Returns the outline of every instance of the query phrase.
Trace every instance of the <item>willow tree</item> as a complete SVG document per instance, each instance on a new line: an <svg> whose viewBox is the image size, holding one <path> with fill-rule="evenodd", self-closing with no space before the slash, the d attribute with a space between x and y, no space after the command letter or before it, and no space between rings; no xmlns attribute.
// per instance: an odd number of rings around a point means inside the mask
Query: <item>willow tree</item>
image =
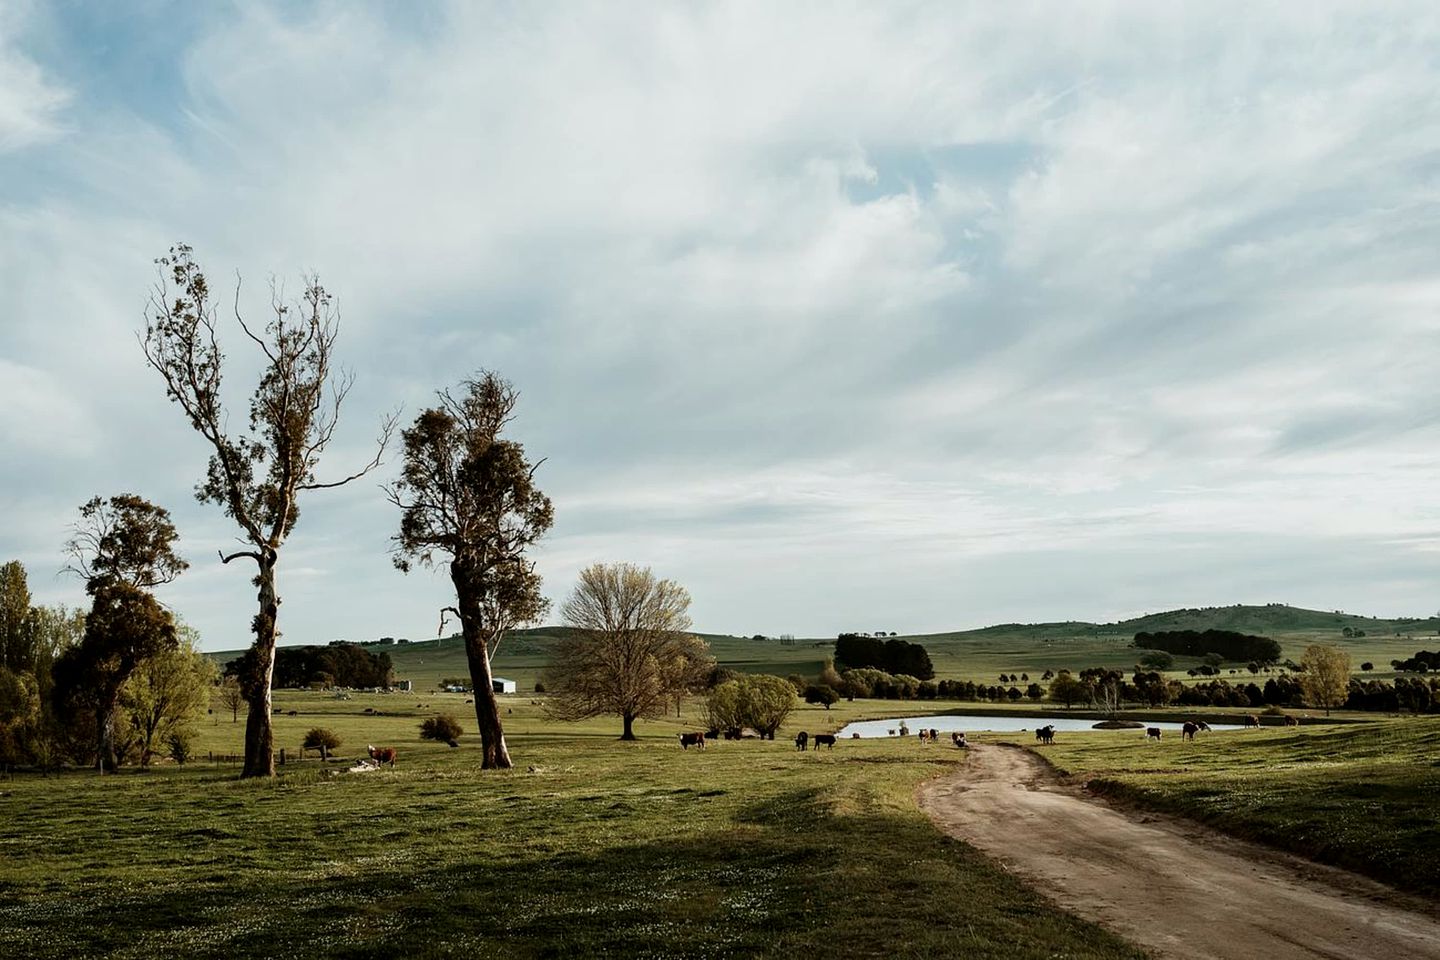
<svg viewBox="0 0 1440 960"><path fill-rule="evenodd" d="M422 411L402 435L404 462L400 479L386 490L389 498L403 513L396 538L395 566L407 573L415 562L425 566L445 563L456 594L456 605L441 612L455 614L460 620L471 680L485 768L509 768L511 764L493 686L491 662L507 630L538 620L549 607L540 592L541 579L526 552L548 531L554 521L551 501L533 484L538 463L531 466L520 443L500 436L513 419L518 393L511 384L493 372L484 372L462 383L458 392L439 391L437 405Z"/></svg>
<svg viewBox="0 0 1440 960"><path fill-rule="evenodd" d="M564 620L573 630L558 646L545 676L548 714L560 720L576 720L608 715L622 718L622 740L636 740L632 725L636 719L661 717L671 702L703 688L715 664L704 641L690 633L689 593L675 581L657 579L650 569L627 564L594 564L581 572L579 583L563 607Z"/></svg>
<svg viewBox="0 0 1440 960"><path fill-rule="evenodd" d="M203 437L211 451L206 475L195 491L198 501L218 505L239 526L245 549L219 555L224 565L240 559L254 564L258 609L252 621L254 667L241 681L248 709L242 777L274 776L271 692L280 600L276 571L281 549L297 524L301 493L343 486L377 467L396 420L383 420L376 455L356 472L327 482L316 474L323 454L335 434L341 408L354 377L333 367L340 318L333 298L314 276L307 277L299 299L288 303L272 283L270 319L259 329L240 316L238 283L233 314L240 329L260 354L261 372L249 404L248 428L232 434L221 393L224 356L219 345L217 315L206 278L188 246L178 245L157 261L161 276L151 296L141 343L147 361L163 378L169 398L179 405L193 429Z"/></svg>

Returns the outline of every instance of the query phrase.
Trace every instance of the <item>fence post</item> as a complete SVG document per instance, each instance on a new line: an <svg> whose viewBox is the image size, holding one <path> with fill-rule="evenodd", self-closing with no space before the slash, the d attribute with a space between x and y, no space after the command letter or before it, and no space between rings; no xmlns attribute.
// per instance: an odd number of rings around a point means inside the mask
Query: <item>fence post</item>
<svg viewBox="0 0 1440 960"><path fill-rule="evenodd" d="M283 766L286 762L286 753L285 748L281 748L279 755L279 764Z"/></svg>

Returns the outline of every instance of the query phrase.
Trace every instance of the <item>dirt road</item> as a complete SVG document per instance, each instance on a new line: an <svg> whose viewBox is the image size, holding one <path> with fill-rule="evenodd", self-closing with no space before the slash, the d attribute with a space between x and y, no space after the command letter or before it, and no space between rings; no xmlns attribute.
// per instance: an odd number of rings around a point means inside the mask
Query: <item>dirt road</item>
<svg viewBox="0 0 1440 960"><path fill-rule="evenodd" d="M1189 960L1296 960L1319 957L1340 960L1400 960L1404 958L1440 958L1440 921L1396 906L1394 895L1369 880L1227 837L1183 819L1126 811L1086 797L1079 789L1063 784L1041 760L1018 748L980 745L959 773L922 786L921 806L944 831L985 851L1068 910L1103 925L1161 957Z"/></svg>

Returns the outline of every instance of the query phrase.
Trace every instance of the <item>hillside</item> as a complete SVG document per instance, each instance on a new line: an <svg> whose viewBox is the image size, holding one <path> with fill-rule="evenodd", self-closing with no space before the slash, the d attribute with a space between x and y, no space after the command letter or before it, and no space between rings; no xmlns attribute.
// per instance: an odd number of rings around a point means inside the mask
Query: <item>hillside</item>
<svg viewBox="0 0 1440 960"><path fill-rule="evenodd" d="M1336 643L1349 650L1356 665L1369 659L1385 670L1392 659L1411 655L1440 629L1440 618L1399 618L1386 620L1272 604L1180 609L1104 624L1076 621L1030 624L1001 624L970 630L906 636L908 640L926 645L939 677L990 680L1000 671L1040 674L1047 669L1078 669L1089 666L1130 667L1136 656L1130 644L1136 631L1223 629L1272 636L1281 642L1286 656L1298 659L1305 646L1314 642ZM798 639L792 643L703 633L719 663L738 671L815 676L829 652L833 638ZM389 652L398 678L412 679L419 690L429 690L443 678L469 675L460 637L453 637L391 645L365 644L371 649ZM549 626L510 632L495 658L495 673L517 681L521 692L532 691L556 641L566 633L567 627ZM220 664L239 655L237 650L209 654ZM1343 638L1345 627L1366 632L1363 638ZM1182 670L1199 662L1178 658Z"/></svg>

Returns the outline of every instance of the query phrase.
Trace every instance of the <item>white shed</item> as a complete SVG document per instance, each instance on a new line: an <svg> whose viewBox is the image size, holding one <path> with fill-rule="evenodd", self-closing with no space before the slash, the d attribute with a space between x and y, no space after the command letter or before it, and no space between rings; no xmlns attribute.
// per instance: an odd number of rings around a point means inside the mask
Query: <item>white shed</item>
<svg viewBox="0 0 1440 960"><path fill-rule="evenodd" d="M492 684L493 692L499 694L511 694L516 692L517 686L515 681L499 677L492 677Z"/></svg>

